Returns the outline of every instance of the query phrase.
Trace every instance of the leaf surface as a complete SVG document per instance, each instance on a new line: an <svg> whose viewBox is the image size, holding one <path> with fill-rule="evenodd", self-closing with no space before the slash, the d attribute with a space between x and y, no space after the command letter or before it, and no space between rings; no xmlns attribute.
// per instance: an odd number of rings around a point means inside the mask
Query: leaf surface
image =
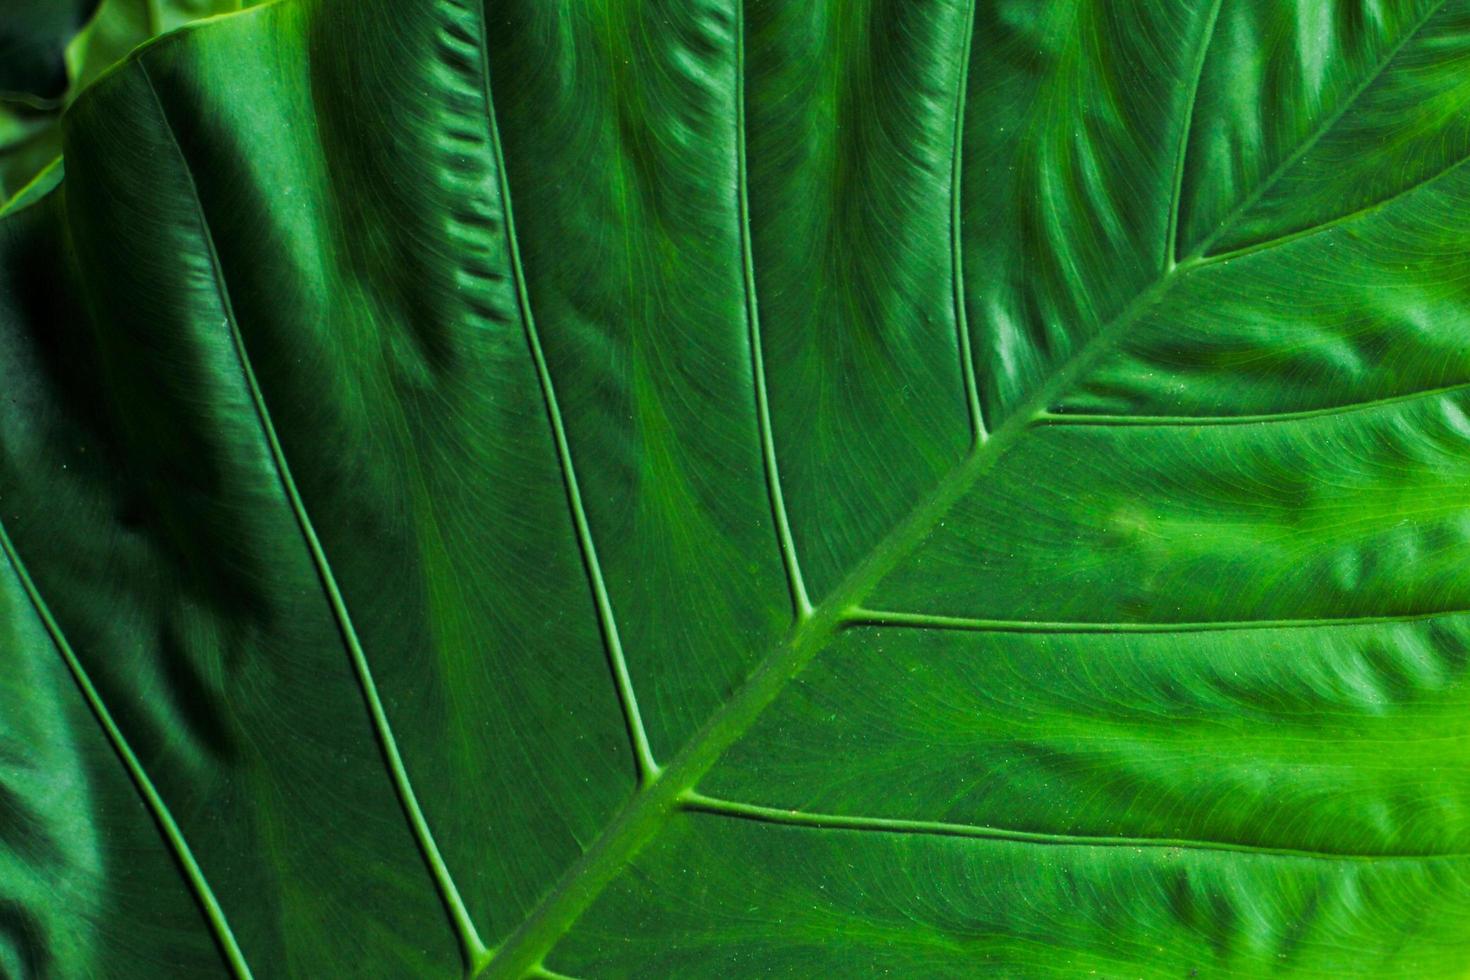
<svg viewBox="0 0 1470 980"><path fill-rule="evenodd" d="M17 975L318 976L1462 976L1470 962L1470 511L1470 169L1470 3L1216 0L1183 3L715 0L285 3L170 34L107 75L68 111L62 184L17 203L0 224L0 632L9 661L0 696L0 965Z"/></svg>
<svg viewBox="0 0 1470 980"><path fill-rule="evenodd" d="M62 112L89 84L138 45L159 34L204 17L239 10L256 0L10 0L0 22L0 203L17 196L54 163L60 155Z"/></svg>

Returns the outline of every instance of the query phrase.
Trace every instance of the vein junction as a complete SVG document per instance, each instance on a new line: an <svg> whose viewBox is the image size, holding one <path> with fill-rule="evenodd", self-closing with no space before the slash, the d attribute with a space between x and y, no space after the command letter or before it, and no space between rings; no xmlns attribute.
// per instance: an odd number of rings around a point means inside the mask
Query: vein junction
<svg viewBox="0 0 1470 980"><path fill-rule="evenodd" d="M762 364L754 274L749 237L749 207L744 154L744 27L736 4L739 182L742 259L761 437L771 503L797 616L785 639L665 767L648 760L642 787L480 971L489 977L520 977L544 970L542 960L571 925L677 811L711 812L768 822L839 829L924 833L1091 846L1166 846L1348 860L1417 859L1410 855L1338 855L1291 851L1224 842L1072 837L935 822L805 813L717 799L696 793L696 784L838 631L852 625L886 625L930 628L1036 630L1071 632L1300 628L1366 620L1321 620L1162 624L1036 623L979 620L863 609L863 601L889 572L895 569L1026 431L1038 425L1074 422L1049 408L1181 281L1201 270L1285 245L1371 214L1404 194L1317 226L1212 256L1208 249L1241 217L1324 135L1434 14L1438 4L1384 58L1365 81L1308 136L1306 142L1262 180L1186 257L1176 258L1179 194L1194 103L1219 3L1215 3L1202 35L1180 140L1163 265L1155 279L1066 359L1051 377L987 434L973 392L966 392L977 437L973 448L825 600L814 606L807 599L782 499ZM620 674L619 689L627 702L633 697L630 683ZM956 282L956 316L963 317L962 284ZM545 387L551 386L544 362L537 362ZM1411 190L1424 186L1456 168L1450 167ZM509 218L509 187L501 185ZM961 135L956 131L956 180Z"/></svg>

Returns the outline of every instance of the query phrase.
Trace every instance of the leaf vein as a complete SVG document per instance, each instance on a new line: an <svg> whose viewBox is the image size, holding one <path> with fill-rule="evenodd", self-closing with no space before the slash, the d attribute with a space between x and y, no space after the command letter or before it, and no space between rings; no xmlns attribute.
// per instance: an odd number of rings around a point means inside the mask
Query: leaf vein
<svg viewBox="0 0 1470 980"><path fill-rule="evenodd" d="M962 168L965 108L976 19L976 0L969 0L965 16L960 68L956 90L950 195L951 199L950 230L951 273L954 309L959 343L963 383L974 445L982 443L988 435L980 399L967 316L962 233Z"/></svg>
<svg viewBox="0 0 1470 980"><path fill-rule="evenodd" d="M553 382L535 322L517 236L507 167L491 92L489 59L484 37L488 21L483 4L479 7L482 28L478 32L489 142L498 181L498 191L504 214L505 235L521 320L543 398L577 540L589 580L619 700L635 755L640 782L647 785L661 772L650 747L589 522L583 502L566 431Z"/></svg>
<svg viewBox="0 0 1470 980"><path fill-rule="evenodd" d="M1387 51L1374 68L1308 136L1292 153L1287 155L1257 186L1219 221L1215 228L1194 250L1193 257L1207 261L1223 261L1236 252L1206 257L1208 249L1231 224L1258 202L1294 165L1302 160L1338 122L1342 120L1361 97L1383 74L1402 51L1446 5L1449 0L1437 0ZM1258 244L1263 248L1285 242L1281 238ZM1245 247L1255 251L1255 245Z"/></svg>
<svg viewBox="0 0 1470 980"><path fill-rule="evenodd" d="M78 688L167 842L208 922L221 953L236 980L251 980L252 973L225 914L174 817L113 717L104 700L76 655L24 565L4 525L0 522L0 547Z"/></svg>
<svg viewBox="0 0 1470 980"><path fill-rule="evenodd" d="M1047 414L1048 407L1083 376L1126 332L1181 279L1209 262L1200 256L1207 244L1163 272L1058 363L1054 374L1011 412L985 441L973 447L809 615L799 619L783 642L759 661L759 666L663 769L660 778L636 793L499 949L486 975L512 979L535 967L595 899L658 832L706 772L844 625L846 617L889 572L921 545L948 512L1035 422Z"/></svg>
<svg viewBox="0 0 1470 980"><path fill-rule="evenodd" d="M1223 0L1214 0L1204 25L1191 80L1177 148L1165 242L1165 269L1172 269L1177 263L1177 254L1180 213L1189 139L1193 128L1193 119L1208 53L1213 39Z"/></svg>
<svg viewBox="0 0 1470 980"><path fill-rule="evenodd" d="M1049 621L981 619L915 612L869 609L857 607L850 610L842 620L843 627L886 627L978 632L1067 634L1195 633L1231 631L1309 629L1392 623L1416 622L1470 614L1470 610L1455 609L1418 613L1339 617L1167 622L1163 621Z"/></svg>
<svg viewBox="0 0 1470 980"><path fill-rule="evenodd" d="M1327 220L1277 237L1246 245L1236 249L1201 257L1197 262L1201 267L1223 263L1265 251L1282 247L1374 215L1387 209L1396 203L1456 172L1470 162L1470 155L1452 162L1435 172L1385 198L1370 203L1362 207Z"/></svg>
<svg viewBox="0 0 1470 980"><path fill-rule="evenodd" d="M1035 425L1058 426L1133 427L1197 427L1269 424L1316 418L1328 418L1370 410L1380 407L1436 398L1470 390L1470 381L1397 395L1326 407L1274 413L1211 416L1127 415L1083 413L1075 414L1044 412L1035 419Z"/></svg>
<svg viewBox="0 0 1470 980"><path fill-rule="evenodd" d="M218 254L191 167L146 66L141 60L136 63L148 87L189 188L204 248L210 263L215 288L229 331L231 343L273 464L318 575L348 652L393 784L410 827L452 920L466 963L474 963L488 955L441 854L414 791L364 651L322 545L294 481L255 373L231 301Z"/></svg>
<svg viewBox="0 0 1470 980"><path fill-rule="evenodd" d="M1029 428L1030 420L1095 361L1184 273L1180 271L1167 273L1146 289L1071 356L1049 382L1032 394L984 443L972 449L807 618L798 620L782 645L768 653L722 708L686 742L658 779L635 795L504 943L488 967L488 976L518 979L548 951L607 884L653 836L678 806L678 801L759 716L792 678L821 651L833 634L842 627L844 617L888 572L915 549L968 489L995 464L1013 442Z"/></svg>
<svg viewBox="0 0 1470 980"><path fill-rule="evenodd" d="M813 608L804 581L784 500L772 425L763 355L754 264L749 199L746 133L744 22L743 3L737 3L734 22L736 69L735 85L738 204L741 259L758 428L769 501L776 527L781 555L796 616L800 619L810 617Z"/></svg>
<svg viewBox="0 0 1470 980"><path fill-rule="evenodd" d="M941 821L823 813L778 808L723 799L698 793L688 793L681 797L681 808L687 812L702 813L764 823L815 829L952 837L1055 846L1065 846L1212 851L1338 862L1417 862L1470 859L1470 853L1454 852L1410 853L1341 852L1192 838L1170 838L1064 834Z"/></svg>

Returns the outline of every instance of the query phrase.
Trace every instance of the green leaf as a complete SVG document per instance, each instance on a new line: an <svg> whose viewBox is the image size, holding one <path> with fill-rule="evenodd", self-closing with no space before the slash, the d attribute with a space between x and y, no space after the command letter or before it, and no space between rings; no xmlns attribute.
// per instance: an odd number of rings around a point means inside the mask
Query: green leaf
<svg viewBox="0 0 1470 980"><path fill-rule="evenodd" d="M143 41L197 19L240 9L259 0L101 0L6 0L11 5L0 22L0 202L18 194L60 154L60 113L97 77Z"/></svg>
<svg viewBox="0 0 1470 980"><path fill-rule="evenodd" d="M65 47L97 8L99 0L11 0L0 26L0 92L9 96L22 95L34 99L56 99L64 93L68 82L64 53Z"/></svg>
<svg viewBox="0 0 1470 980"><path fill-rule="evenodd" d="M280 2L169 34L100 79L67 113L64 180L15 201L0 228L0 972L24 976L492 977L1463 976L1470 964L1470 156L1470 1L600 0Z"/></svg>

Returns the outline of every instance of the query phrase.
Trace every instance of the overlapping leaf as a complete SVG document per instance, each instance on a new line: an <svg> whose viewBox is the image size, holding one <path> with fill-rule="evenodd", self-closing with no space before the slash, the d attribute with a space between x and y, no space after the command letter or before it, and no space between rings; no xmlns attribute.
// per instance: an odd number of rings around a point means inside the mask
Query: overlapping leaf
<svg viewBox="0 0 1470 980"><path fill-rule="evenodd" d="M15 196L58 158L61 143L60 120L63 109L101 73L147 39L199 18L241 9L251 3L243 0L61 0L12 0L0 16L0 201Z"/></svg>
<svg viewBox="0 0 1470 980"><path fill-rule="evenodd" d="M1470 964L1470 402L1470 3L982 1L285 2L165 38L107 77L69 112L64 183L0 222L0 507L7 572L0 580L0 964L16 975L498 976L1460 976Z"/></svg>

